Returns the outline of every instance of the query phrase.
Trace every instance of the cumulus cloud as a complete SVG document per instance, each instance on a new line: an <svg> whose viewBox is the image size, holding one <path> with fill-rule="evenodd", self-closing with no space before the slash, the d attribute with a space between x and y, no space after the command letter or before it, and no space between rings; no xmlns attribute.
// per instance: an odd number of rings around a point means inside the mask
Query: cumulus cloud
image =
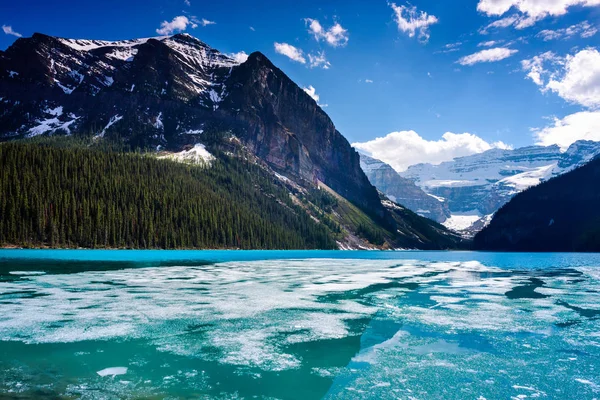
<svg viewBox="0 0 600 400"><path fill-rule="evenodd" d="M320 96L316 93L316 89L311 85L307 86L309 87L303 87L303 90L321 107L327 107L327 104L321 104L319 103L320 99Z"/></svg>
<svg viewBox="0 0 600 400"><path fill-rule="evenodd" d="M12 26L2 25L3 32L8 35L12 35L18 37L22 37L22 35L20 33L16 32L13 30Z"/></svg>
<svg viewBox="0 0 600 400"><path fill-rule="evenodd" d="M365 83L373 83L374 81L370 79L365 79Z"/></svg>
<svg viewBox="0 0 600 400"><path fill-rule="evenodd" d="M248 58L248 53L247 55L244 51L240 51L240 52L228 54L229 57L233 58L236 62L241 63L245 62Z"/></svg>
<svg viewBox="0 0 600 400"><path fill-rule="evenodd" d="M304 64L306 64L306 60L301 49L299 49L289 44L285 43L279 43L275 42L274 47L276 52L285 56L289 58L294 61Z"/></svg>
<svg viewBox="0 0 600 400"><path fill-rule="evenodd" d="M317 52L319 53L314 53L308 54L308 59L310 68L320 67L324 69L329 69L331 65L329 61L327 60L324 52Z"/></svg>
<svg viewBox="0 0 600 400"><path fill-rule="evenodd" d="M309 33L311 33L317 41L323 40L330 45L334 47L342 46L346 45L349 39L349 35L348 30L343 28L340 24L336 22L335 24L328 29L325 29L317 19L306 18L305 21L309 29Z"/></svg>
<svg viewBox="0 0 600 400"><path fill-rule="evenodd" d="M517 50L499 47L501 48L494 48L490 49L482 50L476 53L463 57L457 61L462 65L466 65L470 66L478 63L487 62L496 62L507 58L518 52Z"/></svg>
<svg viewBox="0 0 600 400"><path fill-rule="evenodd" d="M519 29L534 25L538 21L549 16L560 16L566 14L569 8L573 6L591 7L600 5L600 0L479 0L477 10L484 13L489 16L502 16L512 9L516 10L517 14L513 15L513 22L505 26L513 25Z"/></svg>
<svg viewBox="0 0 600 400"><path fill-rule="evenodd" d="M417 34L420 41L427 42L430 36L429 27L434 24L438 23L438 18L423 11L419 12L415 6L410 6L404 5L398 6L394 3L390 4L395 14L395 20L398 26L398 30L408 34L409 37L413 37Z"/></svg>
<svg viewBox="0 0 600 400"><path fill-rule="evenodd" d="M579 36L582 38L588 38L594 36L598 32L597 28L593 26L587 21L584 21L576 25L572 25L566 28L555 30L548 30L548 29L540 31L536 36L543 39L544 41L548 41L560 39L568 39L574 36Z"/></svg>
<svg viewBox="0 0 600 400"><path fill-rule="evenodd" d="M495 148L511 148L502 142L490 143L475 135L468 133L457 134L447 131L440 140L427 141L413 130L393 132L384 137L380 137L373 140L361 143L353 143L354 147L366 153L391 165L396 171L401 172L405 170L410 166L420 163L427 163L438 164L445 161L449 161L455 158L483 152Z"/></svg>
<svg viewBox="0 0 600 400"><path fill-rule="evenodd" d="M170 35L176 32L181 32L186 30L189 24L193 29L197 26L194 22L190 21L187 16L177 16L171 21L163 21L160 26L160 28L156 29L156 32L161 35Z"/></svg>
<svg viewBox="0 0 600 400"><path fill-rule="evenodd" d="M589 108L595 109L600 108L600 52L593 48L587 48L567 57L559 57L551 52L544 53L531 59L522 61L522 67L527 73L527 77L540 86L542 91L550 91L555 93L566 101Z"/></svg>
<svg viewBox="0 0 600 400"><path fill-rule="evenodd" d="M554 117L552 125L539 129L534 129L534 135L537 140L537 144L546 146L554 144L558 145L564 150L568 148L574 142L580 140L585 140L600 141L600 111L584 111L569 115L561 119Z"/></svg>

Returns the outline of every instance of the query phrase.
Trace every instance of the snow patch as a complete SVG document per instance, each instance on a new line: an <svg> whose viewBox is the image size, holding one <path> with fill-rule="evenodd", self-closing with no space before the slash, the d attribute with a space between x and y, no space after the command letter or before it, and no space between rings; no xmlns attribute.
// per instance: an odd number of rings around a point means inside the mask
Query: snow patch
<svg viewBox="0 0 600 400"><path fill-rule="evenodd" d="M473 211L459 214L457 213L450 215L452 216L441 224L451 230L458 231L462 231L468 228L481 218L481 215L476 211Z"/></svg>
<svg viewBox="0 0 600 400"><path fill-rule="evenodd" d="M119 121L124 117L116 114L115 116L111 117L108 123L100 133L93 138L99 138L104 137L105 134L108 129L113 125Z"/></svg>
<svg viewBox="0 0 600 400"><path fill-rule="evenodd" d="M179 152L160 157L160 159L168 159L179 162L186 163L197 164L201 165L210 166L215 157L207 151L205 145L199 143L194 145L192 149Z"/></svg>
<svg viewBox="0 0 600 400"><path fill-rule="evenodd" d="M158 116L157 116L155 121L153 125L156 129L164 129L164 125L162 121L162 112L159 112Z"/></svg>

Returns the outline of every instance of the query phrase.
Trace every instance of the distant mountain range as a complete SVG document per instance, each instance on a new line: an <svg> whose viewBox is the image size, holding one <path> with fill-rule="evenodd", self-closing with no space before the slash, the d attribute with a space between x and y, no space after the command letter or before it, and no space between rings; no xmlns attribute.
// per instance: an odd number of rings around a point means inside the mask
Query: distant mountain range
<svg viewBox="0 0 600 400"><path fill-rule="evenodd" d="M483 228L491 219L492 215L518 193L530 187L584 165L600 153L600 142L578 141L573 144L563 153L558 146L533 146L510 150L493 149L479 154L458 158L438 165L428 164L419 164L411 166L405 171L396 173L389 165L366 156L361 156L363 169L372 183L388 196L395 197L412 210L423 216L427 216L452 229L471 235Z"/></svg>
<svg viewBox="0 0 600 400"><path fill-rule="evenodd" d="M518 194L497 212L489 225L475 236L474 243L475 248L480 250L511 251L549 251L554 252L587 251L600 252L600 157L596 159L581 167L549 180Z"/></svg>
<svg viewBox="0 0 600 400"><path fill-rule="evenodd" d="M85 140L87 147L117 146L186 162L200 160L206 165L221 157L239 157L263 168L277 184L287 187L295 204L311 216L313 223L329 225L330 234L341 248L373 247L448 248L457 246L461 239L434 222L420 217L380 196L361 169L359 156L315 101L262 54L255 51L243 63L218 51L188 34L111 42L106 41L65 39L37 33L30 38L20 38L5 51L0 51L0 141L64 135ZM317 187L328 200L313 193ZM289 199L280 199L279 204L286 205ZM239 179L237 172L228 179Z"/></svg>

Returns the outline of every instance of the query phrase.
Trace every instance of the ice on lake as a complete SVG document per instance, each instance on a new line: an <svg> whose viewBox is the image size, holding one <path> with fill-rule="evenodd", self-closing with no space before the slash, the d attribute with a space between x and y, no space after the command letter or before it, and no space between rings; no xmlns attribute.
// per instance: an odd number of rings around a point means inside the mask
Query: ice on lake
<svg viewBox="0 0 600 400"><path fill-rule="evenodd" d="M114 255L105 260L31 260L10 256L0 271L0 352L0 393L36 398L64 396L82 398L138 398L142 397L205 398L358 399L417 398L472 399L539 398L591 399L600 396L600 255L496 255L473 253L389 253L385 256L342 253L299 253L290 260L265 251L265 257L226 255L217 260L201 253L183 262L122 262Z"/></svg>

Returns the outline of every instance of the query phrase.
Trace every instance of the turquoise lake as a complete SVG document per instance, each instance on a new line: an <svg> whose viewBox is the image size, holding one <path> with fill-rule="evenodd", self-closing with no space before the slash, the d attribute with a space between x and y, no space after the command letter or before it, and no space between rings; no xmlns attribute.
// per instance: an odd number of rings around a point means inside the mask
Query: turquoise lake
<svg viewBox="0 0 600 400"><path fill-rule="evenodd" d="M80 250L0 250L0 398L29 399L534 399L600 399L600 254L534 254L453 252L234 251L102 251Z"/></svg>

